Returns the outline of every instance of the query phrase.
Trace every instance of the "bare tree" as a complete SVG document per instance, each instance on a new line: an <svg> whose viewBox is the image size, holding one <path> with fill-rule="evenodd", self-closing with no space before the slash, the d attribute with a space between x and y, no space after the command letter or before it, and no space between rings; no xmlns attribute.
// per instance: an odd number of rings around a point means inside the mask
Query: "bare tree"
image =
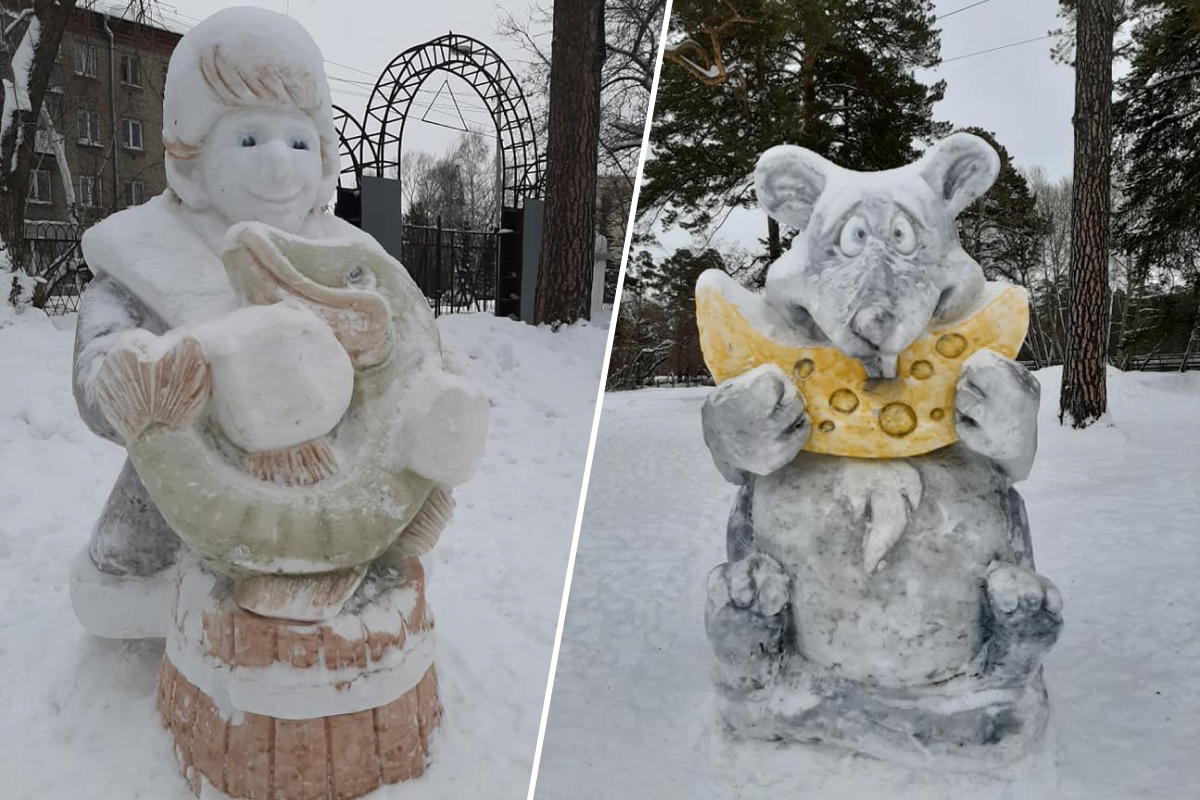
<svg viewBox="0 0 1200 800"><path fill-rule="evenodd" d="M53 156L57 164L67 205L68 218L73 222L82 211L75 201L74 181L64 148L63 120L71 120L69 100L53 89L56 83L59 53L66 27L75 11L92 7L92 0L78 3L55 0L16 0L5 5L5 21L0 32L0 70L3 74L4 101L0 116L0 245L10 266L19 271L28 270L30 263L30 250L24 234L31 168L45 155ZM154 0L129 0L123 15L125 21L137 24L150 23L157 8ZM95 170L91 174L99 176L115 148L116 131L108 131L109 145L97 150ZM118 202L119 187L113 186L113 209ZM146 164L145 170L158 165Z"/></svg>
<svg viewBox="0 0 1200 800"><path fill-rule="evenodd" d="M632 187L645 126L665 8L665 0L606 0L605 5L605 40L607 53L601 79L601 128L599 148L601 170L604 174L623 175ZM529 56L523 74L526 93L530 100L532 113L544 123L547 111L543 98L548 96L550 61L545 36L551 21L551 13L541 2L535 2L521 19L504 10L497 33L515 43Z"/></svg>
<svg viewBox="0 0 1200 800"><path fill-rule="evenodd" d="M27 0L22 3L16 19L5 27L5 42L20 29L19 44L5 55L5 67L11 76L3 79L4 101L0 116L0 239L12 267L21 271L27 267L28 253L24 233L25 209L33 148L25 145L34 139L42 113L42 106L66 26L74 9L74 4L53 0Z"/></svg>
<svg viewBox="0 0 1200 800"><path fill-rule="evenodd" d="M440 158L426 151L417 151L405 156L401 164L403 197L405 208L405 220L414 224L429 225L440 219L444 226L464 230L487 230L496 226L499 214L494 150L485 136L473 131L461 135L451 150Z"/></svg>

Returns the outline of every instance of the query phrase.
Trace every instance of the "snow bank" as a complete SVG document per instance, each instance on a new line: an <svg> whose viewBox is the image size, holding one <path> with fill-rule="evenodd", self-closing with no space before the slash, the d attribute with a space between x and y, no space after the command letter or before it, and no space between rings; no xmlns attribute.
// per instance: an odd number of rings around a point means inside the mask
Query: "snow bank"
<svg viewBox="0 0 1200 800"><path fill-rule="evenodd" d="M456 491L456 516L432 554L428 598L437 623L437 663L446 718L434 741L435 764L419 781L379 790L371 800L458 800L465 797L525 798L607 332L603 327L581 324L556 333L479 314L440 318L443 341L464 356L473 377L490 397L492 420L489 445L477 476ZM168 735L161 728L154 705L155 678L163 644L152 641L109 641L88 636L72 615L66 586L70 559L83 544L121 466L124 451L93 436L78 418L69 386L74 318L49 319L37 311L0 318L0 346L6 378L0 385L0 663L0 767L6 799L101 800L136 797L181 800L191 797L175 766Z"/></svg>
<svg viewBox="0 0 1200 800"><path fill-rule="evenodd" d="M709 678L710 654L703 623L706 574L724 559L724 527L734 491L717 474L702 440L699 411L709 389L655 389L606 395L538 781L537 800L634 797L661 800L700 798L871 800L1124 800L1136 797L1175 800L1195 797L1200 780L1200 612L1196 592L1200 561L1197 491L1200 473L1200 374L1109 373L1110 423L1079 432L1056 424L1060 370L1042 370L1041 443L1032 476L1019 486L1027 500L1038 570L1054 580L1064 596L1065 632L1045 663L1052 715L1045 752L1014 767L1008 779L922 773L832 750L729 740L717 729Z"/></svg>

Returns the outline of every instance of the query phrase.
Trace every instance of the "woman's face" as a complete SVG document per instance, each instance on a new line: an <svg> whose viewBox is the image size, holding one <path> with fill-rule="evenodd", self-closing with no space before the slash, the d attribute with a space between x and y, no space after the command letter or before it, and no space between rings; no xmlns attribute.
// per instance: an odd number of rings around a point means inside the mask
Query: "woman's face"
<svg viewBox="0 0 1200 800"><path fill-rule="evenodd" d="M291 233L298 232L306 216L323 199L317 197L322 180L321 145L316 126L306 114L295 111L242 109L228 112L220 118L206 139L199 167L212 206L232 224L247 221L262 222Z"/></svg>

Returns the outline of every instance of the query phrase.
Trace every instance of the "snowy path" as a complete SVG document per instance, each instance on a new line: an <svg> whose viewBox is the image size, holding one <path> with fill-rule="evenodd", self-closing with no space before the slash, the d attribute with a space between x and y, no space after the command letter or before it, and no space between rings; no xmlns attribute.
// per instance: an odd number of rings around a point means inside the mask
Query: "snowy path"
<svg viewBox="0 0 1200 800"><path fill-rule="evenodd" d="M445 341L471 360L472 374L492 399L489 445L479 474L457 493L456 519L432 555L429 597L438 624L438 665L447 720L434 741L435 764L420 781L375 792L371 800L484 797L508 800L526 795L607 330L582 324L555 334L483 315L443 317L439 322ZM152 699L161 643L105 641L86 635L73 616L67 592L68 563L81 547L121 465L124 452L92 435L78 419L69 387L73 318L51 321L32 313L13 319L0 309L0 578L0 796L14 800L183 800L191 796L177 773L168 738L158 720Z"/></svg>
<svg viewBox="0 0 1200 800"><path fill-rule="evenodd" d="M1058 583L1065 598L1066 631L1046 664L1052 703L1052 729L1045 753L1018 766L1009 780L921 773L824 749L731 741L715 727L708 680L709 654L703 628L704 577L724 556L724 524L733 490L719 478L702 442L698 412L708 389L650 390L606 395L538 783L537 800L609 798L855 798L1063 800L1195 799L1200 779L1200 493L1200 375L1111 374L1110 404L1116 425L1080 433L1061 429L1054 420L1059 372L1040 372L1043 389L1040 454L1032 477L1022 487L1030 512L1039 569Z"/></svg>

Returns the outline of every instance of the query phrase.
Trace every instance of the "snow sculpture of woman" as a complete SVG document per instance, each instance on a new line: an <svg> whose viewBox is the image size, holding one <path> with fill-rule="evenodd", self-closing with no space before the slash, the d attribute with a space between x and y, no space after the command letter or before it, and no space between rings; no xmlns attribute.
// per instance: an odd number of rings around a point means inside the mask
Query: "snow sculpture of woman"
<svg viewBox="0 0 1200 800"><path fill-rule="evenodd" d="M129 449L130 455L72 572L72 598L78 617L91 632L110 637L163 636L181 535L203 560L235 579L281 571L334 574L338 596L316 615L335 613L361 579L367 563L423 508L444 521L449 488L472 475L486 439L487 400L465 380L446 371L429 309L405 272L366 235L324 210L339 174L338 142L321 52L300 25L288 17L251 7L219 11L182 38L170 61L163 107L168 191L142 206L126 209L88 230L81 245L94 277L78 313L73 388L82 418L95 433ZM352 531L351 541L318 543L317 525L334 532ZM438 531L427 526L409 553L429 548ZM167 408L187 391L190 407ZM254 529L253 518L278 516ZM228 519L245 513L240 527Z"/></svg>

